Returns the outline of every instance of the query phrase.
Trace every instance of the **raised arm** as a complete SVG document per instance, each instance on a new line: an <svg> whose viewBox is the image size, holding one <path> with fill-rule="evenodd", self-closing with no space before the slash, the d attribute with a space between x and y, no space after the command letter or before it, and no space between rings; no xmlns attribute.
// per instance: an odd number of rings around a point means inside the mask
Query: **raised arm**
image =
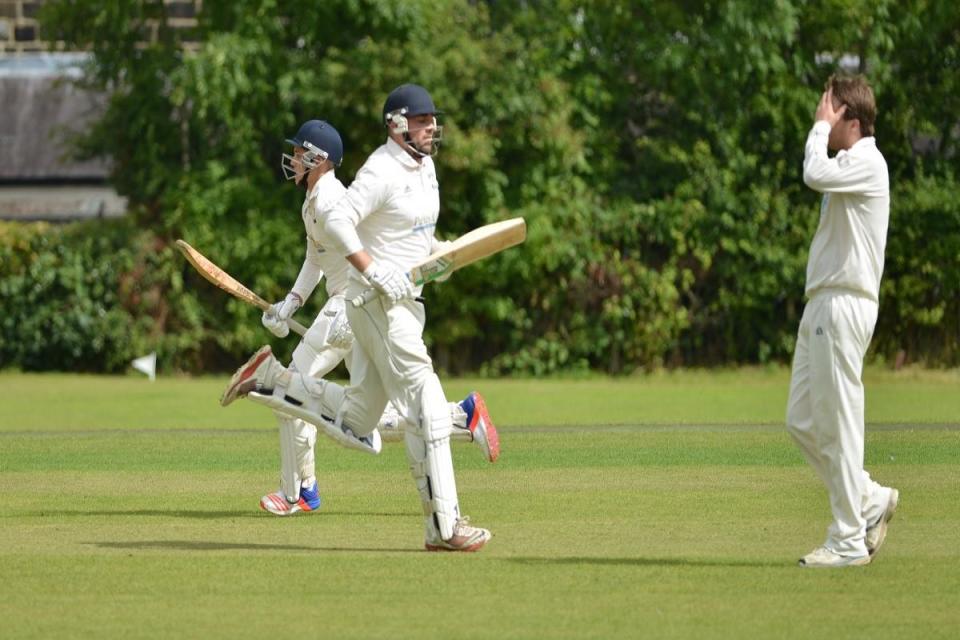
<svg viewBox="0 0 960 640"><path fill-rule="evenodd" d="M874 188L876 180L876 169L870 159L856 154L842 152L836 157L830 158L828 154L828 142L831 126L829 122L821 120L815 123L808 136L805 148L805 155L803 169L803 180L810 188L823 193L868 193Z"/></svg>

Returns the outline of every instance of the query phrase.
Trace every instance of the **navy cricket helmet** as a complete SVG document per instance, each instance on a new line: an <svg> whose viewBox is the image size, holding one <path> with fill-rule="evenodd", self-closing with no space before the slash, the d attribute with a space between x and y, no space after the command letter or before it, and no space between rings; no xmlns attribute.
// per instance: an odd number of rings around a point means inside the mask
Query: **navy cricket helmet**
<svg viewBox="0 0 960 640"><path fill-rule="evenodd" d="M315 159L329 159L334 166L340 166L343 158L343 144L339 132L330 124L321 120L309 120L301 126L294 137L287 139L288 143L305 148L307 152L313 154Z"/></svg>
<svg viewBox="0 0 960 640"><path fill-rule="evenodd" d="M383 108L383 120L385 124L389 124L389 114L395 114L406 116L413 116L427 114L443 114L436 107L429 93L424 87L414 84L405 84L396 88L388 95Z"/></svg>

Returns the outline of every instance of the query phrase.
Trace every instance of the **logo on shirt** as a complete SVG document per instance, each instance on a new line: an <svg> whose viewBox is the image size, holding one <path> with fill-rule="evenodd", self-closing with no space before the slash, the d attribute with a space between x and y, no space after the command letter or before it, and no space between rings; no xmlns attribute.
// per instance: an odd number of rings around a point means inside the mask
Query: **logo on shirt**
<svg viewBox="0 0 960 640"><path fill-rule="evenodd" d="M434 214L432 215L419 215L414 218L413 225L414 230L418 230L435 227L438 215Z"/></svg>
<svg viewBox="0 0 960 640"><path fill-rule="evenodd" d="M815 331L815 335L821 336L825 334L824 333L823 328L818 326Z"/></svg>

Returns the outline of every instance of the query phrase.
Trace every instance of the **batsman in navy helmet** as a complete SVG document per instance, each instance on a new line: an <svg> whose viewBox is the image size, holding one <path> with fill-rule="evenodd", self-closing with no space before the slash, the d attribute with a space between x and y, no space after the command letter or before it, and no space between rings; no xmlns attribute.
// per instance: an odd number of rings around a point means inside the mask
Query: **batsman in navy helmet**
<svg viewBox="0 0 960 640"><path fill-rule="evenodd" d="M396 88L388 95L383 108L384 123L389 132L400 137L407 151L416 157L432 156L436 154L442 138L442 126L438 125L436 116L443 114L436 107L428 91L420 85L412 84L405 84Z"/></svg>

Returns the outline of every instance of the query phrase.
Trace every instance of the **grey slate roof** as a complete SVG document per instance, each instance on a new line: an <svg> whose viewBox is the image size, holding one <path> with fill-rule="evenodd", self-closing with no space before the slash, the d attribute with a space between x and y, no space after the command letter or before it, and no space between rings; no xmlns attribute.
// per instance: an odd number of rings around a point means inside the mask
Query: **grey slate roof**
<svg viewBox="0 0 960 640"><path fill-rule="evenodd" d="M107 97L79 89L71 80L79 74L78 62L83 61L83 54L0 56L0 165L0 182L79 180L105 180L110 168L105 160L77 161L66 157L68 149L65 142L68 132L82 131L103 109Z"/></svg>

